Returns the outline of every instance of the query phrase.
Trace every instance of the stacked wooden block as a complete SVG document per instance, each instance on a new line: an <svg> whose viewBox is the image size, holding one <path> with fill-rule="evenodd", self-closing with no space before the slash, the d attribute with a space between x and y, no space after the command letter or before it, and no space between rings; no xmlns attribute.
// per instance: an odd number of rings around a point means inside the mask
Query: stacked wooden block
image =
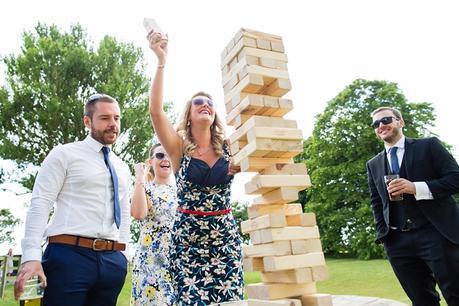
<svg viewBox="0 0 459 306"><path fill-rule="evenodd" d="M282 98L291 88L282 38L278 36L246 29L241 29L222 52L222 72L227 124L235 127L236 131L230 137L231 149L235 163L240 165L242 171L259 172L245 186L246 194L257 195L248 209L249 219L241 224L242 232L250 234L252 245L244 247L244 271L261 271L263 283L247 285L248 305L256 306L269 305L316 305L327 306L332 304L330 295L317 293L315 282L329 278L314 214L302 212L301 204L293 202L298 200L298 192L310 186L310 180L304 164L295 164L292 158L303 151L302 141L304 137L295 120L287 120L282 117L294 108L291 100Z"/></svg>

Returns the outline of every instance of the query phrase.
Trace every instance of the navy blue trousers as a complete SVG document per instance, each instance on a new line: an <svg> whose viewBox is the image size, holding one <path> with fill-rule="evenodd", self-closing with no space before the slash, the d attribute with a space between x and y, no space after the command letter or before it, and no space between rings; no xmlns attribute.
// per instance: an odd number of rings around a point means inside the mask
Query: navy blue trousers
<svg viewBox="0 0 459 306"><path fill-rule="evenodd" d="M42 263L45 274L47 278L47 287L44 292L43 303L44 306L115 306L117 301L118 296L124 284L127 270L127 260L123 254L119 251L96 251L86 248L62 244L49 244L44 252Z"/></svg>
<svg viewBox="0 0 459 306"><path fill-rule="evenodd" d="M449 306L459 306L459 245L453 244L439 233L432 224L421 228L405 232L391 230L384 244L388 258L397 277L404 290L412 302L414 306L438 306L440 298L435 288L437 284Z"/></svg>

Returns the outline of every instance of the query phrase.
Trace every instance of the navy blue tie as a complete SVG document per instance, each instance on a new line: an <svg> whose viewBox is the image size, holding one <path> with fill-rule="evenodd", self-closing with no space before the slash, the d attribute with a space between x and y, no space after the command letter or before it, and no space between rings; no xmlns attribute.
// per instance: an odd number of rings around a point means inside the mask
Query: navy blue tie
<svg viewBox="0 0 459 306"><path fill-rule="evenodd" d="M400 171L399 164L397 155L397 151L398 147L392 147L390 150L390 160L391 164L392 174L399 174Z"/></svg>
<svg viewBox="0 0 459 306"><path fill-rule="evenodd" d="M120 212L119 196L118 189L118 178L115 169L110 161L109 156L110 149L109 148L104 146L102 149L104 156L104 160L107 167L108 168L111 175L111 179L113 184L114 204L114 218L117 228L119 228L121 219Z"/></svg>

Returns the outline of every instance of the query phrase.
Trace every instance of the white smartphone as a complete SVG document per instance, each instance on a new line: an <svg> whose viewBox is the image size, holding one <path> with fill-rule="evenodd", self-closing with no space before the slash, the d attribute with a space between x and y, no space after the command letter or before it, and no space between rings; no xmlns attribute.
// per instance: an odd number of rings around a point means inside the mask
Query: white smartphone
<svg viewBox="0 0 459 306"><path fill-rule="evenodd" d="M153 30L155 32L161 33L164 34L164 33L155 20L151 18L144 18L143 24L147 32L148 33L149 33Z"/></svg>

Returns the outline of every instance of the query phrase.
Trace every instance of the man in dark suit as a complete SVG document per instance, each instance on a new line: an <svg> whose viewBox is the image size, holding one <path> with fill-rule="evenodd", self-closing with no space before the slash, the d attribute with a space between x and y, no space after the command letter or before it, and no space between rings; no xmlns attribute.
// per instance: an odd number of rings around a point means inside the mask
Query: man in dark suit
<svg viewBox="0 0 459 306"><path fill-rule="evenodd" d="M451 196L459 191L459 167L455 159L441 144L437 138L411 139L404 136L402 130L405 124L401 114L398 110L387 107L380 107L371 114L376 135L384 141L385 149L367 163L368 182L371 195L371 203L376 225L376 242L383 243L389 260L396 275L404 290L415 306L425 305L430 306L439 305L440 296L435 289L437 282L448 305L459 305L459 207ZM400 178L391 181L387 188L383 177L391 173L399 174ZM389 200L389 193L392 198L402 195L404 200L394 201Z"/></svg>

